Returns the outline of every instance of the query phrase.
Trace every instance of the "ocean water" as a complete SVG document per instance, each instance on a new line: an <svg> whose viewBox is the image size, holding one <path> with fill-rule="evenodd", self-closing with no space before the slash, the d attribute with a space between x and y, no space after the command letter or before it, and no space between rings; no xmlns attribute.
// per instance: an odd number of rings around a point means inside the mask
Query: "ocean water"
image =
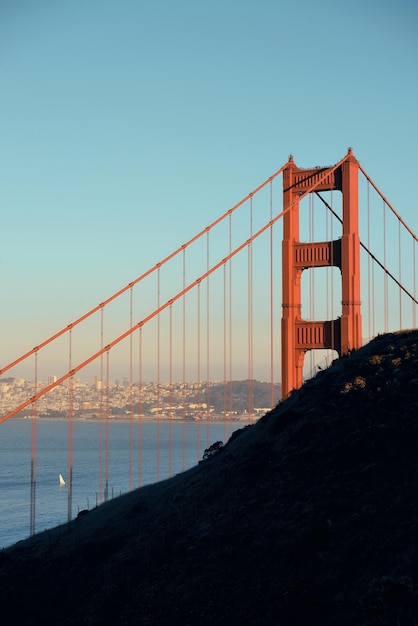
<svg viewBox="0 0 418 626"><path fill-rule="evenodd" d="M225 424L213 422L199 424L195 422L142 422L141 432L135 422L132 426L132 453L130 453L130 423L125 421L121 422L110 421L108 432L108 500L130 490L130 456L132 456L132 488L153 483L179 473L197 464L202 457L205 449L214 442L227 440L233 431L246 425L242 423ZM31 420L10 420L0 425L0 550L30 535L31 456ZM66 421L38 420L36 427L36 487L35 532L40 532L66 522L68 518L68 425ZM91 509L105 499L105 428L102 426L102 490L100 490L100 423L95 421L74 421L73 426L73 469L71 511L72 518L76 517L79 510ZM60 487L59 480L60 472L67 484ZM137 452L142 439L141 453ZM172 453L170 458L170 439Z"/></svg>

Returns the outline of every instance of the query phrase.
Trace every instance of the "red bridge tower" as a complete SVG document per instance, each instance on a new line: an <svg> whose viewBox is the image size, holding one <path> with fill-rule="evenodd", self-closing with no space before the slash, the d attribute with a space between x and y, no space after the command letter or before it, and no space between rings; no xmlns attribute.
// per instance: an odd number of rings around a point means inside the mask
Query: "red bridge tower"
<svg viewBox="0 0 418 626"><path fill-rule="evenodd" d="M358 163L350 148L346 156L337 167L305 169L298 168L290 157L283 174L283 203L284 215L282 253L282 308L282 398L286 398L292 390L300 387L303 381L302 374L305 353L312 349L335 349L340 356L360 347L362 342L362 330L360 292L360 243L358 229ZM340 268L342 280L342 318L324 321L304 321L301 316L301 274L304 269L334 265ZM334 241L303 243L299 242L299 196L308 192L338 190L342 192L342 238Z"/></svg>

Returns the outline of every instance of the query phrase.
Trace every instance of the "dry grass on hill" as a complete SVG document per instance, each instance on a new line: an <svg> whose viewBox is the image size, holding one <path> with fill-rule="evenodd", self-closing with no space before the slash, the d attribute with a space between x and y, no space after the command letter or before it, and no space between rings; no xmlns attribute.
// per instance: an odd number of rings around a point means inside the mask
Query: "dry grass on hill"
<svg viewBox="0 0 418 626"><path fill-rule="evenodd" d="M0 554L0 605L4 624L81 625L218 625L293 626L312 625L415 626L418 622L418 453L418 330L381 336L357 352L334 363L253 426L239 432L217 454L194 469L165 482L138 490L103 505L67 526L47 531Z"/></svg>

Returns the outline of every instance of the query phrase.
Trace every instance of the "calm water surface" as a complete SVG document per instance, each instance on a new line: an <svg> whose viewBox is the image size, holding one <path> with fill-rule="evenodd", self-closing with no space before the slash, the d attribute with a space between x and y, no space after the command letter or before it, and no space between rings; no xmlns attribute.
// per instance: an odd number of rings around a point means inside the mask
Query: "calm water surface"
<svg viewBox="0 0 418 626"><path fill-rule="evenodd" d="M132 487L148 484L170 477L169 443L172 439L172 476L188 468L197 464L207 446L217 441L228 439L232 431L244 427L243 423L228 424L218 423L203 424L176 422L142 422L142 454L138 453L140 432L137 424L133 424L132 469ZM0 549L28 537L30 524L31 420L11 420L0 425ZM67 482L68 460L67 446L68 440L68 425L66 421L37 420L36 508L35 531L39 532L68 521L68 486L59 487L59 473ZM100 493L100 422L75 421L73 425L73 480L72 517L76 517L79 510L95 507L104 497L104 493ZM130 445L130 423L111 421L109 425L109 466L108 499L129 491ZM102 455L102 492L105 487L104 449ZM157 443L160 439L160 455L157 454ZM102 432L104 448L105 434L103 426Z"/></svg>

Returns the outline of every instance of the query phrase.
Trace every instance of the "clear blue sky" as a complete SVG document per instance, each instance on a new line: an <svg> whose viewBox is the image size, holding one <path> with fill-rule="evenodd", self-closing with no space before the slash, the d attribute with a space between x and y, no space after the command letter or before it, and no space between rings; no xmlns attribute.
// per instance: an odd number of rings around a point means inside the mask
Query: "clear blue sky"
<svg viewBox="0 0 418 626"><path fill-rule="evenodd" d="M0 361L2 365L62 327L140 274L221 214L279 168L292 152L299 167L336 163L352 145L362 165L414 231L418 231L417 201L418 91L418 6L415 0L353 0L349 2L322 1L238 0L152 0L17 0L0 3L0 199L1 221L0 274Z"/></svg>

